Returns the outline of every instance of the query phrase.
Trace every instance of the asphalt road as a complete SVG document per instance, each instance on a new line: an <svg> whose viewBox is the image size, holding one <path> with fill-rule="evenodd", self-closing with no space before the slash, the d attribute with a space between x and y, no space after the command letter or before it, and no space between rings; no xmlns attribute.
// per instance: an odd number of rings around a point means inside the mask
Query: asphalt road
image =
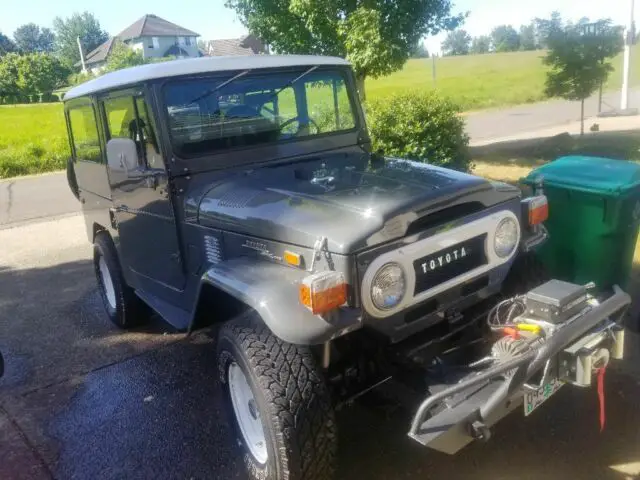
<svg viewBox="0 0 640 480"><path fill-rule="evenodd" d="M243 478L237 452L222 414L216 381L212 333L206 330L188 339L158 322L138 332L121 333L107 321L98 298L81 217L73 214L62 218L33 222L0 230L0 348L7 356L7 375L0 380L0 479L114 479L185 478L220 479ZM628 337L628 358L622 366L607 374L607 428L599 434L596 392L565 387L555 397L526 420L518 410L499 424L490 443L470 445L454 458L424 449L407 438L408 413L364 400L340 414L340 450L338 478L361 479L622 479L621 468L640 473L640 386L638 337Z"/></svg>
<svg viewBox="0 0 640 480"><path fill-rule="evenodd" d="M559 100L551 100L549 101L492 110L473 112L466 116L467 130L472 142L484 142L492 139L503 138L578 121L580 120L580 102ZM620 91L603 94L602 112L609 112L620 107ZM596 94L585 101L585 117L595 117L598 113L598 98ZM629 106L634 107L640 106L640 89L632 89L629 93Z"/></svg>

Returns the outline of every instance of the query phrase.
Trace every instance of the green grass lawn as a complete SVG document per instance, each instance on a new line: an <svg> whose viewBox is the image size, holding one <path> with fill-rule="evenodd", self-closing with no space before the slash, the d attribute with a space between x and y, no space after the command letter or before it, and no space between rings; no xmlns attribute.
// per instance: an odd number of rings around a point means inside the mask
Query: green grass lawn
<svg viewBox="0 0 640 480"><path fill-rule="evenodd" d="M544 52L535 51L438 58L436 63L437 79L435 87L432 80L432 59L411 59L402 70L386 77L366 80L367 98L374 100L403 90L426 91L435 88L441 93L452 98L465 110L469 110L540 101L544 99L545 68L542 63ZM44 172L63 168L69 153L61 104L36 104L21 106L0 106L0 178ZM620 87L621 79L622 59L620 55L613 62L614 68L606 88L612 90ZM640 48L635 47L633 52L631 82L634 86L640 84Z"/></svg>
<svg viewBox="0 0 640 480"><path fill-rule="evenodd" d="M15 176L45 172L64 168L67 159L70 153L66 135L62 104L57 102L52 104L41 104L10 106L0 106L0 178L6 178Z"/></svg>
<svg viewBox="0 0 640 480"><path fill-rule="evenodd" d="M516 104L529 103L544 100L544 87L546 67L542 63L544 51L514 52L440 58L436 59L436 83L434 87L432 76L432 59L411 59L402 70L386 77L367 80L366 87L368 98L373 99L388 96L400 90L420 90L427 91L435 88L444 95L452 97L464 110L471 110ZM606 89L611 90L620 88L621 82L622 56L620 55L611 61L615 69L610 76ZM631 84L640 84L640 48L635 47L632 53Z"/></svg>

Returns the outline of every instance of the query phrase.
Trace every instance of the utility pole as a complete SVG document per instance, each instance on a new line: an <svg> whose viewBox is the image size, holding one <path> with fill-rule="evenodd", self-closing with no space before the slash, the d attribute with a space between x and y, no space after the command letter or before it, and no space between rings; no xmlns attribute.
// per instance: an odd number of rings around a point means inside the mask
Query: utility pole
<svg viewBox="0 0 640 480"><path fill-rule="evenodd" d="M77 42L79 50L80 56L81 65L82 73L86 73L86 68L83 50L79 35L78 37L77 35Z"/></svg>
<svg viewBox="0 0 640 480"><path fill-rule="evenodd" d="M432 77L433 85L435 88L436 84L436 55L434 52L432 55Z"/></svg>
<svg viewBox="0 0 640 480"><path fill-rule="evenodd" d="M630 74L630 49L634 39L632 38L634 34L634 0L630 0L630 16L626 26L624 36L623 73L623 79L621 95L621 110L624 111L628 109L629 78Z"/></svg>

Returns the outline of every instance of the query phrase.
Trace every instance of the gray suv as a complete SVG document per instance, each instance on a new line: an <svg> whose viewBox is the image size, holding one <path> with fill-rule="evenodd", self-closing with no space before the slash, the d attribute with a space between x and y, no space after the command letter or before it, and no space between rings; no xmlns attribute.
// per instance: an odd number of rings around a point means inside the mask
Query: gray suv
<svg viewBox="0 0 640 480"><path fill-rule="evenodd" d="M452 454L475 439L489 439L491 426L518 405L526 416L564 384L590 385L593 371L622 356L622 316L630 298L619 289L597 294L588 287L547 279L534 251L546 238L547 201L541 187L526 199L517 188L471 175L372 152L351 66L341 58L263 55L179 60L112 72L69 90L65 97L65 116L73 155L68 164L68 184L82 204L88 238L93 243L96 278L109 318L122 329L138 326L154 311L178 330L189 332L216 323L219 379L251 479L316 479L332 477L337 443L336 409L369 392L407 405L414 412L408 435L423 445Z"/></svg>

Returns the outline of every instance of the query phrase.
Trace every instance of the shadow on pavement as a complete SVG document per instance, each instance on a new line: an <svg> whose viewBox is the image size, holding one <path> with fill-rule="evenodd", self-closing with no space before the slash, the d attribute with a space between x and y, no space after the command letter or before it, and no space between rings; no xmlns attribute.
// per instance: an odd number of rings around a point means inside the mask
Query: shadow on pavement
<svg viewBox="0 0 640 480"><path fill-rule="evenodd" d="M140 353L152 347L174 341L175 335L157 335L168 330L164 323L157 322L147 329L150 333L141 330L123 333L111 324L104 313L102 303L96 290L92 261L82 260L41 268L19 269L0 268L0 349L5 356L6 366L5 376L0 381L0 405L7 394L22 393L72 377Z"/></svg>
<svg viewBox="0 0 640 480"><path fill-rule="evenodd" d="M102 312L89 261L78 261L40 269L0 270L0 348L7 352L7 378L0 380L0 457L0 478L15 478L8 468L14 453L16 438L26 437L29 449L47 465L55 478L101 479L192 478L230 479L243 477L235 444L221 411L212 330L204 330L185 340L182 335L163 335L163 330L123 333L113 328ZM613 467L640 460L640 411L637 407L640 385L628 375L613 370L607 374L607 428L600 435L596 391L564 387L555 397L525 420L518 410L498 425L489 444L473 444L452 457L425 449L405 436L410 415L365 398L354 407L340 413L340 443L338 479L562 479L622 479ZM2 411L12 420L8 425Z"/></svg>
<svg viewBox="0 0 640 480"><path fill-rule="evenodd" d="M546 138L536 138L495 143L481 146L470 147L470 151L473 159L497 165L528 167L532 168L565 155L577 155L600 156L617 159L634 160L640 159L640 131L636 130L621 131L589 132L583 137L572 135L566 133Z"/></svg>

